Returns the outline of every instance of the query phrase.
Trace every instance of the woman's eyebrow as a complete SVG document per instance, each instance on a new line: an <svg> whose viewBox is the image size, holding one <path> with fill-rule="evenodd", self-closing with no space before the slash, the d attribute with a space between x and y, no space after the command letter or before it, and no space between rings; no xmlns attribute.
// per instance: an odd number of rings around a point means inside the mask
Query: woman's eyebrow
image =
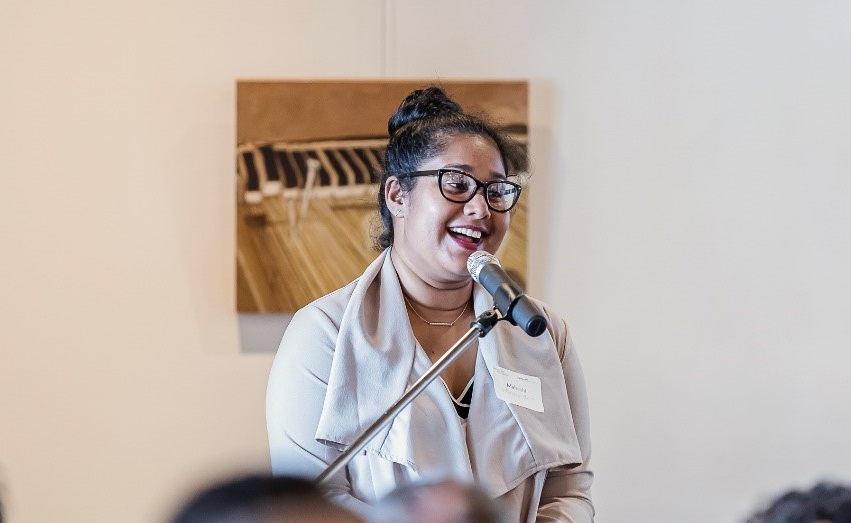
<svg viewBox="0 0 851 523"><path fill-rule="evenodd" d="M445 169L457 169L462 171L472 176L471 172L473 169L471 165L465 164L448 164L443 167ZM497 172L491 172L491 175L496 178L507 179L507 175L505 173Z"/></svg>
<svg viewBox="0 0 851 523"><path fill-rule="evenodd" d="M461 164L455 163L453 164L448 164L443 167L445 168L462 170L466 173L468 173L473 170L472 166L468 164Z"/></svg>

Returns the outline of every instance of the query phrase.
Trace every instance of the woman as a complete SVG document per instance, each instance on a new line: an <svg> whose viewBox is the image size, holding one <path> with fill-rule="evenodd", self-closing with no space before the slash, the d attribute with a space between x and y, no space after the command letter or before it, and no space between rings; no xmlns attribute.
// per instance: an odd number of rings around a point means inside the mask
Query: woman
<svg viewBox="0 0 851 523"><path fill-rule="evenodd" d="M478 250L496 252L505 236L521 188L511 180L518 156L511 142L487 122L466 113L437 86L412 92L389 120L389 139L377 203L384 227L378 243L384 250L357 280L297 311L286 331L272 369L267 394L267 416L273 472L317 476L468 330L477 315L493 307L492 299L482 287L473 283L465 265L470 254ZM535 338L502 321L485 337L479 339L340 472L327 481L332 498L367 516L369 504L398 486L425 477L442 477L475 483L510 509L514 521L592 522L590 452L587 402L581 369L564 321L538 302L548 319L548 332ZM494 390L494 375L504 370L540 380L542 412L500 400Z"/></svg>

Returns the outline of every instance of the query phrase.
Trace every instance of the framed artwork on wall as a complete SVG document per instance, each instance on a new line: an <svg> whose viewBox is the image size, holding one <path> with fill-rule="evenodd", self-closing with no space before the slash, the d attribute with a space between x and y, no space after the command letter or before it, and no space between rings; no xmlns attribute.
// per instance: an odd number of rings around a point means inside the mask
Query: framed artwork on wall
<svg viewBox="0 0 851 523"><path fill-rule="evenodd" d="M379 229L377 197L380 166L388 139L387 120L410 91L435 83L428 80L300 80L242 80L237 82L237 140L235 154L237 178L237 234L236 265L237 311L241 313L291 313L316 299L356 279L378 253L374 239ZM524 81L440 81L440 85L469 113L484 115L503 128L521 145L528 149L528 84ZM526 273L527 208L523 199L512 212L510 230L497 256L505 269L522 283Z"/></svg>

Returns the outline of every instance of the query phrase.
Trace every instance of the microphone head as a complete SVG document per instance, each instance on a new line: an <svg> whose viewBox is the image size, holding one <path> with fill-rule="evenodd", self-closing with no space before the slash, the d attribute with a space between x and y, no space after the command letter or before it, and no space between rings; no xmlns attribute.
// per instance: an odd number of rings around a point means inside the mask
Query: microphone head
<svg viewBox="0 0 851 523"><path fill-rule="evenodd" d="M476 251L469 256L467 262L467 268L475 282L479 283L479 273L484 266L490 263L494 263L499 266L501 265L497 258L493 255L485 251Z"/></svg>

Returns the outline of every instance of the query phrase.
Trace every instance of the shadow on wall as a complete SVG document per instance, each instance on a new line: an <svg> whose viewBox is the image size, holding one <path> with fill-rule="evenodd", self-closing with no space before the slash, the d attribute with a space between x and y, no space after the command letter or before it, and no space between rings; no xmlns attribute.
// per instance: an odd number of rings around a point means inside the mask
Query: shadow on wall
<svg viewBox="0 0 851 523"><path fill-rule="evenodd" d="M237 315L239 332L240 352L245 353L272 353L276 352L286 329L293 315L289 314L257 314L241 313Z"/></svg>

